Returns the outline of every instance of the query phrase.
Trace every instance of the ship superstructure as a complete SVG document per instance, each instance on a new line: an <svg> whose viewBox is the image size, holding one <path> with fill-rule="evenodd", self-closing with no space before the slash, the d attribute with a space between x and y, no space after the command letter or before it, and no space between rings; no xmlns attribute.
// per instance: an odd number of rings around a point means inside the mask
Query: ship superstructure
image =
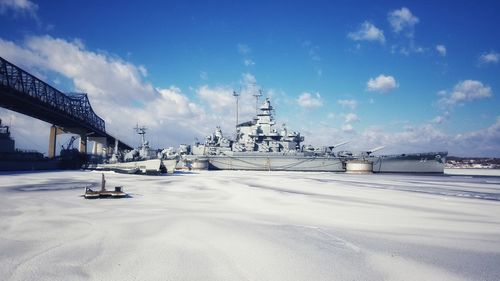
<svg viewBox="0 0 500 281"><path fill-rule="evenodd" d="M254 119L250 121L238 124L237 128L236 141L233 146L233 151L247 151L270 152L297 152L300 148L300 144L304 141L304 137L300 136L300 133L290 131L284 126L279 132L274 128L275 124L272 112L273 108L270 103L270 99L266 99L259 109L260 111Z"/></svg>
<svg viewBox="0 0 500 281"><path fill-rule="evenodd" d="M133 129L141 136L141 143L139 147L129 151L122 156L118 154L118 149L116 146L113 154L108 163L100 164L95 167L100 170L110 170L123 173L128 173L132 174L139 173L147 174L174 173L178 160L177 158L171 158L166 155L165 150L152 149L145 137L147 128L137 126Z"/></svg>
<svg viewBox="0 0 500 281"><path fill-rule="evenodd" d="M348 143L344 142L330 147L315 148L301 145L305 138L299 132L289 130L284 123L280 130L275 128L275 121L273 115L273 108L268 97L259 108L258 114L250 121L238 124L236 127L236 140L232 140L224 136L220 127L217 127L214 133L206 137L205 144L195 144L193 154L219 155L229 152L237 153L239 152L252 153L250 152L274 155L285 155L324 156L334 156L333 148Z"/></svg>

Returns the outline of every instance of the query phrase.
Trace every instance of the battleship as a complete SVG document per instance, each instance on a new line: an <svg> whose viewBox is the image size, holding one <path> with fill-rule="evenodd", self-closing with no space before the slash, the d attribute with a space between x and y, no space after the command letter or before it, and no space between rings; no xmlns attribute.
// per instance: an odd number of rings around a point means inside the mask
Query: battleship
<svg viewBox="0 0 500 281"><path fill-rule="evenodd" d="M139 147L129 151L123 155L119 153L117 145L116 143L113 154L107 163L99 164L94 168L98 170L109 170L121 173L136 174L140 173L145 174L161 174L165 173L169 174L173 174L178 161L178 157L169 155L168 150L161 150L151 149L148 142L145 137L147 127L141 127L137 126L134 128L141 137L141 144Z"/></svg>
<svg viewBox="0 0 500 281"><path fill-rule="evenodd" d="M258 112L253 120L236 125L236 139L232 140L224 136L220 127L216 128L215 132L205 138L205 143L195 143L191 149L191 156L184 159L194 160L204 158L208 159L208 169L217 170L255 170L288 171L344 172L349 171L350 162L362 163L364 169L368 168L369 172L382 173L443 173L447 152L432 152L390 155L375 155L374 152L380 148L358 153L347 151L335 153L334 149L348 142L343 142L336 145L317 148L307 145L301 145L304 140L300 133L289 129L285 125L278 131L275 127L275 121L273 115L273 108L270 101L267 97L263 104L258 108Z"/></svg>

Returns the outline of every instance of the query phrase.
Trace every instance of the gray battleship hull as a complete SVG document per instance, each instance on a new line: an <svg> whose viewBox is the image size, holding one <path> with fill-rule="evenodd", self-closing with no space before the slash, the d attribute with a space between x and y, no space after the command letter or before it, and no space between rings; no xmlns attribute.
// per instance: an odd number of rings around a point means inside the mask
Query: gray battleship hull
<svg viewBox="0 0 500 281"><path fill-rule="evenodd" d="M278 171L305 171L328 172L346 172L346 167L345 163L351 159L339 157L302 156L294 155L275 155L271 154L263 155L258 155L261 153L240 153L227 155L207 156L210 170L255 170ZM447 152L437 152L435 153L423 153L392 155L371 156L366 159L373 165L373 172L378 173L443 173L445 160Z"/></svg>
<svg viewBox="0 0 500 281"><path fill-rule="evenodd" d="M219 155L215 156L207 156L210 170L253 170L276 171L313 171L336 172L344 172L345 168L341 158L333 157L296 156L284 155L234 155L230 156L226 155Z"/></svg>
<svg viewBox="0 0 500 281"><path fill-rule="evenodd" d="M447 156L447 152L430 152L428 153L402 154L398 155L386 155L369 157L367 160L373 164L373 172L380 173L443 173L446 156Z"/></svg>

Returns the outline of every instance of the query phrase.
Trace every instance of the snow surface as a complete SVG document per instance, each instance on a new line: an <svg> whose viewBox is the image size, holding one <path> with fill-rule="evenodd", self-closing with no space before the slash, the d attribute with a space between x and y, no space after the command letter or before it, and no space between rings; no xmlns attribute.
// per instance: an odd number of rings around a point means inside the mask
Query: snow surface
<svg viewBox="0 0 500 281"><path fill-rule="evenodd" d="M478 175L487 176L500 176L500 169L493 169L473 168L447 168L446 170L445 168L445 173L449 175L473 175L480 176Z"/></svg>
<svg viewBox="0 0 500 281"><path fill-rule="evenodd" d="M500 176L448 175L402 175L380 174L366 175L322 173L226 171L206 171L177 173L171 176L137 176L106 172L107 186L123 185L130 198L85 200L81 196L86 185L100 185L100 173L85 171L61 171L63 172L0 173L0 279L5 280L500 280Z"/></svg>

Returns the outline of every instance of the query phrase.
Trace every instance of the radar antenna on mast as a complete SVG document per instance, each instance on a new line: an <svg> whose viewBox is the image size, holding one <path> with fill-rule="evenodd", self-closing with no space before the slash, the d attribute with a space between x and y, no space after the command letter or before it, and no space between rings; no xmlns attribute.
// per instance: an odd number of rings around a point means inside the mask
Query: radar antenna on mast
<svg viewBox="0 0 500 281"><path fill-rule="evenodd" d="M137 123L135 128L134 128L137 133L137 134L141 135L141 145L144 145L145 143L145 136L147 128L148 127L143 126L139 127Z"/></svg>
<svg viewBox="0 0 500 281"><path fill-rule="evenodd" d="M257 90L259 91L254 92L253 96L256 98L256 115L258 115L258 110L259 96L260 98L263 94L263 93L262 89Z"/></svg>
<svg viewBox="0 0 500 281"><path fill-rule="evenodd" d="M238 119L239 119L238 113L239 109L239 95L241 94L233 90L233 95L236 99L236 125L235 123L236 137L237 135L237 129L239 121Z"/></svg>

